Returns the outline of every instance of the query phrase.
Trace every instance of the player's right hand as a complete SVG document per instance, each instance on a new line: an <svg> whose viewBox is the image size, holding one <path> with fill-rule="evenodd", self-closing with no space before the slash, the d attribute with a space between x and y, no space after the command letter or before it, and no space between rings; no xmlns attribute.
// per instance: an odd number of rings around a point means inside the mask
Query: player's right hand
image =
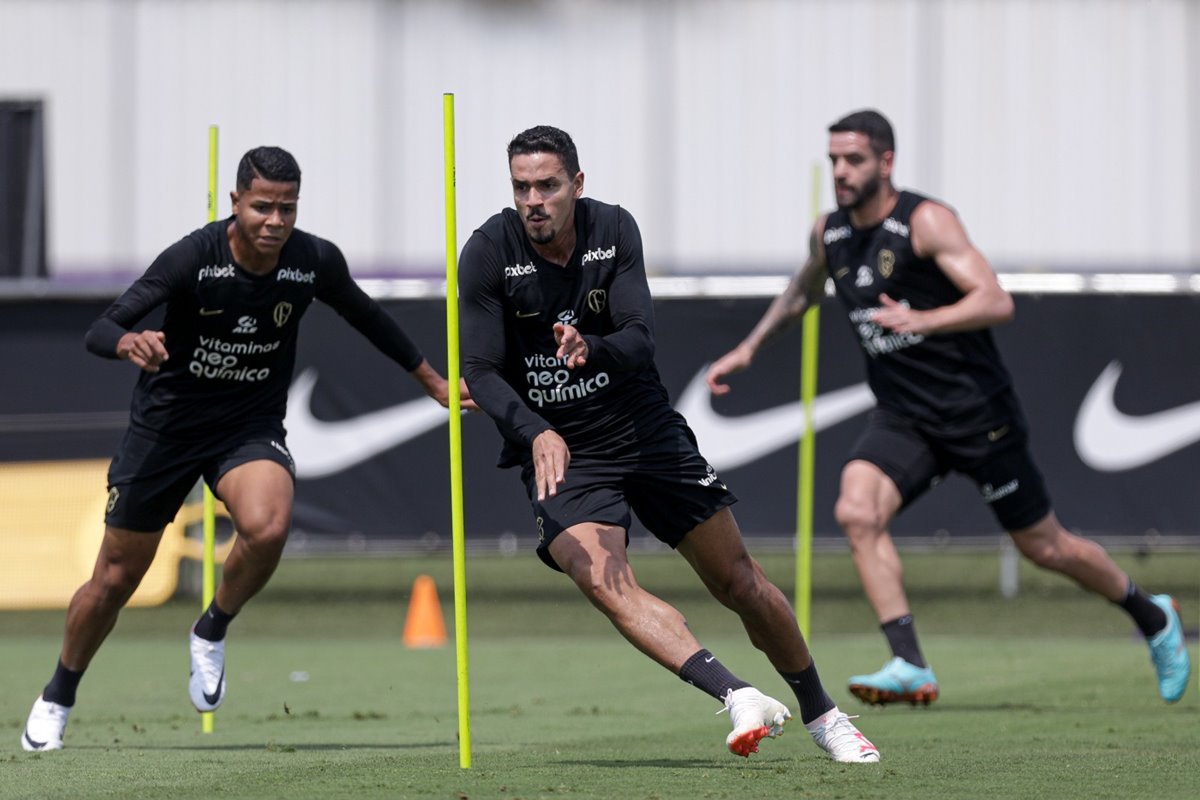
<svg viewBox="0 0 1200 800"><path fill-rule="evenodd" d="M706 376L706 382L712 394L718 396L723 395L731 391L731 387L723 382L728 376L746 370L751 364L751 355L746 348L739 346L721 357L709 367Z"/></svg>
<svg viewBox="0 0 1200 800"><path fill-rule="evenodd" d="M165 334L161 331L147 331L130 332L123 335L117 344L117 354L119 358L129 361L145 371L152 373L159 373L159 365L169 358L165 345Z"/></svg>
<svg viewBox="0 0 1200 800"><path fill-rule="evenodd" d="M535 479L538 502L544 501L547 496L554 497L557 492L557 486L565 482L565 477L570 458L569 449L561 436L552 430L545 430L532 440L532 453L535 470Z"/></svg>

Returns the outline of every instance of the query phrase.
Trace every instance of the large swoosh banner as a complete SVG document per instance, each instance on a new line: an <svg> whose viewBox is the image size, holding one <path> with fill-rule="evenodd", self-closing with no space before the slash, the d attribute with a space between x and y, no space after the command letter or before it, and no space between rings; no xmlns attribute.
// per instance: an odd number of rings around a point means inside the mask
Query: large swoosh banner
<svg viewBox="0 0 1200 800"><path fill-rule="evenodd" d="M1197 535L1200 530L1200 368L1190 343L1200 340L1200 295L1017 296L1017 319L995 333L1029 419L1033 450L1061 518L1070 528L1099 535ZM316 304L305 319L286 421L298 475L293 543L310 547L436 546L449 543L449 474L446 411L422 394L414 381L326 307ZM732 393L713 399L702 382L705 365L735 344L765 311L769 298L667 299L656 302L657 367L678 409L687 417L709 462L740 498L733 511L748 537L793 537L798 443L804 424L799 402L799 325L761 352L752 370L731 379ZM46 300L0 305L0 464L110 458L125 425L135 368L89 356L81 345L82 333L108 302ZM840 537L832 514L841 467L873 404L860 351L838 307L821 316L821 355L816 406L815 528L818 536ZM489 419L471 413L463 419L465 514L468 541L493 546L506 533L530 543L536 530L516 471L495 469L500 439ZM898 536L993 537L1000 532L974 486L954 476L900 514L894 529ZM439 369L445 369L443 300L384 300L384 304ZM54 513L43 504L34 513Z"/></svg>

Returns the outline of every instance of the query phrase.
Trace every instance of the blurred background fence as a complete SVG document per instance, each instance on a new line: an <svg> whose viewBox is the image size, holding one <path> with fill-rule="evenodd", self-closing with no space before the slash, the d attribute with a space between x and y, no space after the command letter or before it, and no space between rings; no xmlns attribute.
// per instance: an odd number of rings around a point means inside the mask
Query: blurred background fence
<svg viewBox="0 0 1200 800"><path fill-rule="evenodd" d="M712 402L696 383L702 368L744 335L802 257L813 212L810 175L823 160L827 124L850 110L873 105L890 116L898 132L897 182L951 202L1018 298L1018 320L997 334L1032 423L1033 445L1064 523L1082 532L1137 548L1195 547L1200 531L1200 368L1200 163L1200 4L1183 0L846 0L587 1L513 0L216 0L0 0L0 509L0 546L27 555L0 565L0 583L16 586L48 565L73 570L62 582L73 587L87 572L99 537L106 463L125 423L134 370L86 355L81 338L89 323L167 245L203 222L207 126L221 125L221 214L240 154L263 142L290 148L304 169L300 225L342 246L354 272L443 369L441 93L457 93L459 238L511 200L503 148L514 133L538 122L563 126L578 142L589 195L627 206L640 221L657 302L660 371L718 470L742 498L736 512L749 537L767 547L789 547L794 522L799 331L774 346L728 398ZM291 552L412 552L449 546L444 421L404 375L320 306L306 320L287 427L300 472ZM819 424L816 497L818 547L842 547L831 516L837 472L867 405L860 357L837 312L824 315L819 389L829 422ZM511 553L532 543L529 513L516 475L493 468L499 439L489 421L473 415L465 420L468 545ZM996 547L1001 538L972 486L954 480L901 516L902 543ZM190 544L169 536L169 558L189 562ZM348 437L337 421L367 423L371 436ZM654 546L635 528L635 546ZM824 184L817 205L833 202Z"/></svg>

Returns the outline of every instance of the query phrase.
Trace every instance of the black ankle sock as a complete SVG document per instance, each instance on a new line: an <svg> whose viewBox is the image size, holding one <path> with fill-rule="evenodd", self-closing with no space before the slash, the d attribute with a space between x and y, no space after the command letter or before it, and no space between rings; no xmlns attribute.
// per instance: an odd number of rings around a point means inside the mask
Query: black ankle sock
<svg viewBox="0 0 1200 800"><path fill-rule="evenodd" d="M686 682L693 685L717 699L723 701L727 694L734 690L750 686L750 684L739 679L731 673L706 649L701 649L687 659L678 672L679 677Z"/></svg>
<svg viewBox="0 0 1200 800"><path fill-rule="evenodd" d="M1124 599L1116 603L1128 613L1144 636L1150 638L1164 628L1167 623L1167 617L1163 609L1154 603L1147 594L1138 588L1130 578L1126 595Z"/></svg>
<svg viewBox="0 0 1200 800"><path fill-rule="evenodd" d="M198 637L210 641L220 641L225 638L227 627L236 615L226 613L218 607L215 598L210 604L208 608L201 616L196 623L193 630Z"/></svg>
<svg viewBox="0 0 1200 800"><path fill-rule="evenodd" d="M797 673L788 673L780 672L780 674L793 690L799 705L801 720L806 724L816 719L831 709L836 705L823 688L814 662L806 669Z"/></svg>
<svg viewBox="0 0 1200 800"><path fill-rule="evenodd" d="M41 699L71 708L75 704L77 688L84 673L83 671L73 671L66 668L60 658L53 677L43 690Z"/></svg>
<svg viewBox="0 0 1200 800"><path fill-rule="evenodd" d="M887 639L893 655L901 658L917 667L923 668L927 666L918 644L912 615L909 614L884 623L880 626Z"/></svg>

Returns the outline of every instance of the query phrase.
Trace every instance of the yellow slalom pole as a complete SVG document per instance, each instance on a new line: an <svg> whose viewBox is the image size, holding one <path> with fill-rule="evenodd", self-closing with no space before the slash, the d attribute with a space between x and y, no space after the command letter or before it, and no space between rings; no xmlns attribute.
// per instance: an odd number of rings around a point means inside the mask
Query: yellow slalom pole
<svg viewBox="0 0 1200 800"><path fill-rule="evenodd" d="M205 483L203 491L202 613L206 611L215 594L215 498L210 488ZM208 166L207 219L210 224L217 220L218 127L210 124L208 132ZM201 725L202 733L212 733L214 729L214 713L210 711L201 713Z"/></svg>
<svg viewBox="0 0 1200 800"><path fill-rule="evenodd" d="M796 582L796 606L799 625L806 639L811 638L813 505L815 450L815 437L813 413L817 382L819 322L819 307L815 301L804 314L802 333L801 389L804 424L799 450L798 483ZM821 165L817 163L812 168L811 205L813 219L818 215L822 174Z"/></svg>
<svg viewBox="0 0 1200 800"><path fill-rule="evenodd" d="M455 627L459 722L460 768L471 768L471 752L466 601L465 545L463 502L460 366L457 263L455 143L454 124L454 95L446 92L443 96L444 142L447 362L449 389L449 428Z"/></svg>

